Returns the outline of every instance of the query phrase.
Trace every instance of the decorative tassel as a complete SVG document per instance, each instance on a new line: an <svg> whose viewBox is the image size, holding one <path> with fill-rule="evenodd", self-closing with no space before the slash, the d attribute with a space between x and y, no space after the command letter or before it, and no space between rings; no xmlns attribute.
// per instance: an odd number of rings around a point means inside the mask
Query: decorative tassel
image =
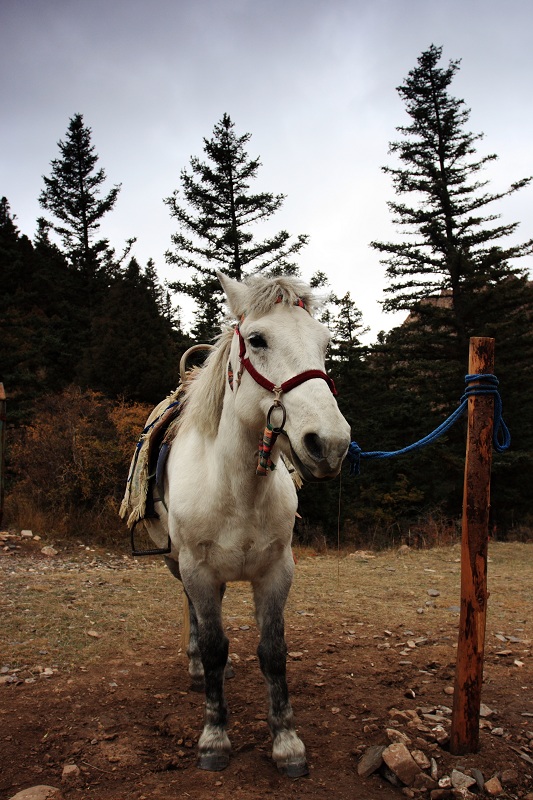
<svg viewBox="0 0 533 800"><path fill-rule="evenodd" d="M265 428L259 444L259 456L258 465L256 470L256 474L262 476L266 476L269 469L271 470L275 469L275 464L272 464L271 453L280 432L274 430L271 424L268 423Z"/></svg>

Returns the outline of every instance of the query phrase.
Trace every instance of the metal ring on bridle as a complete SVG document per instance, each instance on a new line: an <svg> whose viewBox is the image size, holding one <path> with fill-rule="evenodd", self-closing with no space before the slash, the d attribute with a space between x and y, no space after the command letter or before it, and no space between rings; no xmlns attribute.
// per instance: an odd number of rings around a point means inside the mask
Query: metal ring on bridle
<svg viewBox="0 0 533 800"><path fill-rule="evenodd" d="M276 427L272 426L272 431L279 434L283 432L283 427L286 421L286 410L283 404L279 400L270 407L267 416L267 425L271 426L271 418L272 412L276 409L281 409L282 413L282 421L280 426Z"/></svg>

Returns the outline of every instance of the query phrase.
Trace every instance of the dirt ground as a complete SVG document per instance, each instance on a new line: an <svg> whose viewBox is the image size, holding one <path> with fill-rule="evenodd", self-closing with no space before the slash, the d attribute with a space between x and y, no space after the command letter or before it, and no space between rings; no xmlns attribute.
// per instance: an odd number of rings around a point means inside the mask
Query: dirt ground
<svg viewBox="0 0 533 800"><path fill-rule="evenodd" d="M376 774L364 779L357 774L358 759L369 745L389 743L385 729L397 726L438 761L439 776L457 768L478 767L486 779L511 768L517 773L499 797L522 798L533 786L533 678L531 653L533 596L532 545L490 544L489 603L483 701L495 713L482 723L479 753L456 757L391 717L391 708L424 712L451 706L458 618L460 564L458 546L429 551L317 555L310 552L297 553L296 578L287 611L288 677L298 730L307 747L310 776L294 781L279 775L270 759L270 739L266 722L266 693L255 654L258 641L249 588L238 583L229 587L223 608L236 676L226 683L233 755L226 771L213 774L196 769L196 745L203 719L203 694L192 690L180 642L181 589L157 558L140 561L83 548L44 557L40 543L16 541L0 553L2 630L0 704L0 800L6 800L26 787L44 784L60 787L65 764L77 764L81 774L73 786L62 786L66 798L104 800L163 798L260 798L283 795L288 798L387 800L402 797L402 790Z"/></svg>

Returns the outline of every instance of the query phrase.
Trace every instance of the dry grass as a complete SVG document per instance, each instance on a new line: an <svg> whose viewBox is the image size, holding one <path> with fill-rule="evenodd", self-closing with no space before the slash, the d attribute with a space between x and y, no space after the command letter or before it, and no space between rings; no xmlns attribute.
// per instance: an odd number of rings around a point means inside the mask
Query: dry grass
<svg viewBox="0 0 533 800"><path fill-rule="evenodd" d="M37 550L0 558L2 664L32 670L44 662L63 672L88 667L93 663L110 659L120 650L121 655L133 657L140 647L147 644L154 648L178 648L182 609L182 589L159 559L137 561L84 550L74 556L41 559ZM319 555L304 550L296 552L296 577L287 610L287 630L305 632L307 615L326 633L334 616L336 623L380 636L384 629L409 630L419 636L437 632L454 644L458 618L460 566L458 545L425 551L411 551L401 556L395 552ZM490 599L487 627L487 644L497 646L496 633L532 638L533 578L532 544L496 543L490 545L489 580ZM225 623L234 631L242 625L254 626L252 597L248 584L231 584L224 602ZM439 590L439 597L430 598L428 589Z"/></svg>

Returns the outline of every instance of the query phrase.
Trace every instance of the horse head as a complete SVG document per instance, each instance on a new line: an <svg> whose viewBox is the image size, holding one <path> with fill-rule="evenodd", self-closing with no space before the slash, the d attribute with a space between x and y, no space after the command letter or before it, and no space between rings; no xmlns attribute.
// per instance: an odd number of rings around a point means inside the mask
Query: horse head
<svg viewBox="0 0 533 800"><path fill-rule="evenodd" d="M313 317L314 301L310 288L297 279L285 277L274 278L254 277L242 283L218 273L231 310L238 322L230 352L230 368L233 379L235 411L242 422L255 431L264 429L267 419L283 453L288 457L304 480L319 481L330 479L338 475L350 441L350 427L336 405L334 383L325 372L325 356L330 337L328 329Z"/></svg>

